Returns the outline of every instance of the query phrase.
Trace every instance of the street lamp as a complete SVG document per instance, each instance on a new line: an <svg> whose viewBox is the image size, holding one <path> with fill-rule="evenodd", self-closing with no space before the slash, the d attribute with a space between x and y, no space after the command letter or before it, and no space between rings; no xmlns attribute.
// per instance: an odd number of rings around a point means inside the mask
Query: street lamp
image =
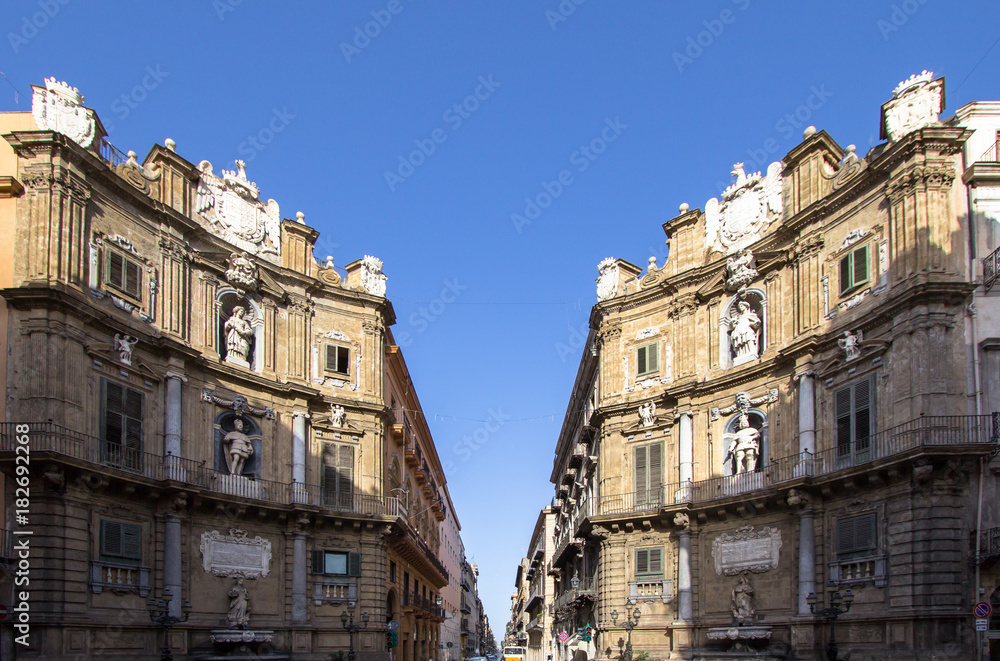
<svg viewBox="0 0 1000 661"><path fill-rule="evenodd" d="M631 636L632 631L637 625L641 615L641 610L637 607L633 611L629 611L627 603L625 609L626 619L621 625L627 631L628 639L622 657L624 661L632 661L633 655ZM617 627L617 620L619 616L617 609L614 609L611 614L613 624ZM618 645L621 650L624 641L619 638Z"/></svg>
<svg viewBox="0 0 1000 661"><path fill-rule="evenodd" d="M355 625L353 621L353 610L350 615L346 610L342 612L341 621L345 629L349 634L350 646L348 656L348 661L356 661L356 656L354 646L354 635L360 630L367 628L369 621L369 615L367 611L362 613L362 625Z"/></svg>
<svg viewBox="0 0 1000 661"><path fill-rule="evenodd" d="M192 604L186 600L182 603L182 615L178 617L170 614L170 607L171 600L167 598L159 598L151 597L147 602L147 608L152 622L163 628L164 638L163 649L161 655L161 661L174 661L169 643L169 629L177 623L186 622L189 618Z"/></svg>
<svg viewBox="0 0 1000 661"><path fill-rule="evenodd" d="M830 638L826 648L827 661L837 661L838 648L836 643L834 622L841 615L849 611L855 597L848 587L843 596L837 588L830 598L830 607L816 609L820 602L815 593L811 593L805 597L812 613L830 622Z"/></svg>

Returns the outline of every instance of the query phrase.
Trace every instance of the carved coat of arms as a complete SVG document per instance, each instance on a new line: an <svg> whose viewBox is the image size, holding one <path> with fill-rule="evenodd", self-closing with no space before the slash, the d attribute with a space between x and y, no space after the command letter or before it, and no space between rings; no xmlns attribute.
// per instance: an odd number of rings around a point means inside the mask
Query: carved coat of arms
<svg viewBox="0 0 1000 661"><path fill-rule="evenodd" d="M45 88L33 85L32 112L36 124L40 130L51 130L67 136L83 148L90 147L95 136L95 117L93 111L82 106L84 98L75 87L71 87L67 83L57 81L54 77L45 79Z"/></svg>
<svg viewBox="0 0 1000 661"><path fill-rule="evenodd" d="M213 231L223 239L252 255L257 255L277 264L280 253L281 218L277 202L271 198L265 205L259 198L259 190L256 184L247 179L244 161L236 160L237 171L222 171L221 178L214 175L211 163L203 161L198 165L201 172L196 205L196 210L200 216L211 223Z"/></svg>
<svg viewBox="0 0 1000 661"><path fill-rule="evenodd" d="M936 123L943 108L944 78L933 80L933 72L925 71L918 75L914 75L900 83L893 91L893 99L883 105L883 138L887 138L891 141L896 141L913 131Z"/></svg>
<svg viewBox="0 0 1000 661"><path fill-rule="evenodd" d="M738 180L723 192L721 202L715 197L706 202L706 246L713 251L731 254L742 250L759 239L768 225L782 213L782 195L781 164L775 161L767 169L767 176L762 176L761 172L745 175L742 162L735 164L732 173Z"/></svg>
<svg viewBox="0 0 1000 661"><path fill-rule="evenodd" d="M618 293L619 279L619 268L614 258L606 258L599 263L598 268L600 274L597 280L597 297L599 302L615 297Z"/></svg>
<svg viewBox="0 0 1000 661"><path fill-rule="evenodd" d="M361 284L365 291L371 295L384 297L386 292L386 282L387 278L382 272L383 262L376 257L365 255L361 264Z"/></svg>

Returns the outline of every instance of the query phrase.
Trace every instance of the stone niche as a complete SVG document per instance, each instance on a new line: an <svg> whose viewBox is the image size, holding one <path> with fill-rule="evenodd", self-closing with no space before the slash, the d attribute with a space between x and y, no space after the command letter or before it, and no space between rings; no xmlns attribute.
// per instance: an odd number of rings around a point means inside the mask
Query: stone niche
<svg viewBox="0 0 1000 661"><path fill-rule="evenodd" d="M254 451L246 460L240 475L244 478L260 479L261 475L262 455L262 434L260 426L249 415L238 415L233 411L224 411L217 415L214 427L214 470L226 477L231 475L227 459L228 449L225 441L226 435L235 430L235 421L238 417L243 422L243 432L248 438Z"/></svg>

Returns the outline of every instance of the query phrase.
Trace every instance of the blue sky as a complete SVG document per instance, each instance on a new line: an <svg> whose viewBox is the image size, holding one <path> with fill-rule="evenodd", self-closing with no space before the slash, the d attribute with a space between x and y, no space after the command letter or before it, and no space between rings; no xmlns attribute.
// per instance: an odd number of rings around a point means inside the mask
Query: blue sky
<svg viewBox="0 0 1000 661"><path fill-rule="evenodd" d="M862 154L879 139L879 109L899 81L926 68L946 76L947 115L972 99L998 100L998 3L923 0L820 3L713 0L698 3L511 0L501 3L386 0L320 3L241 0L85 3L79 0L7 0L0 53L0 110L30 109L30 86L51 75L78 87L103 120L116 147L143 154L169 136L185 158L231 169L235 158L246 159L248 175L289 219L299 210L321 234L316 256L332 255L339 266L370 253L383 259L401 343L448 475L468 555L481 567L480 592L494 628L502 636L517 562L523 556L538 511L554 493L548 481L555 442L577 367L600 259L614 255L640 265L666 254L661 226L683 201L700 208L726 184L734 161L760 170L795 146L809 123L827 131L842 145L854 143Z"/></svg>

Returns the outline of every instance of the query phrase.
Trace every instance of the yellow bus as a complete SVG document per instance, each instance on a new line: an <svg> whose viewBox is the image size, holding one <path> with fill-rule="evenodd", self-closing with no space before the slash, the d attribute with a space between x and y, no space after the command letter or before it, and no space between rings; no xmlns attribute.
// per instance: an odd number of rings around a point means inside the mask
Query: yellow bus
<svg viewBox="0 0 1000 661"><path fill-rule="evenodd" d="M524 661L525 657L525 647L505 647L503 650L503 657L501 661Z"/></svg>

